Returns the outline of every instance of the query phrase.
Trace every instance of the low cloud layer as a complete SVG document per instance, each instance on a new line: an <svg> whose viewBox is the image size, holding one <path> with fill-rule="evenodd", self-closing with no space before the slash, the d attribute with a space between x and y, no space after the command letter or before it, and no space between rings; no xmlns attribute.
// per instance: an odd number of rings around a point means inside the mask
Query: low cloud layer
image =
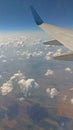
<svg viewBox="0 0 73 130"><path fill-rule="evenodd" d="M26 57L24 58L28 59L32 57L39 57L44 55L44 52L42 51L38 51L34 52L36 51L32 52L31 52L27 50L28 51L25 51L22 53L18 51L16 52L18 57L20 56L21 57Z"/></svg>
<svg viewBox="0 0 73 130"><path fill-rule="evenodd" d="M33 32L35 33L31 32L33 33L17 33L13 34L15 33L11 34L13 33L9 34L5 33L7 34L1 34L0 37L0 46L5 45L9 46L7 45L12 44L15 46L24 45L22 44L26 44L29 45L26 43L30 43L30 45L37 44L41 43L39 42L47 41L51 39L51 37L50 37L46 34L43 32Z"/></svg>

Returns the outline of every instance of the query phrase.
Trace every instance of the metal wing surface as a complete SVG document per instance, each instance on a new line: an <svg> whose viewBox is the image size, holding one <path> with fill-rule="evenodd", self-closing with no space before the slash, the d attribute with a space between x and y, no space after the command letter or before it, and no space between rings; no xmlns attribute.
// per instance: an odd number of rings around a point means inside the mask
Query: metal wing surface
<svg viewBox="0 0 73 130"><path fill-rule="evenodd" d="M50 42L44 43L47 45L63 45L67 48L71 50L71 56L73 52L73 30L71 30L63 28L53 25L45 23L43 21L36 11L33 6L31 6L31 10L35 21L37 25L41 28L51 36L55 39L54 40ZM65 60L65 55L63 59L63 56L61 56L60 59L63 60L61 59ZM66 56L66 60L69 60L67 59L68 57L67 58ZM71 61L73 59L72 57ZM68 54L66 55L68 56ZM56 57L55 58L56 60ZM59 60L59 57L58 58Z"/></svg>

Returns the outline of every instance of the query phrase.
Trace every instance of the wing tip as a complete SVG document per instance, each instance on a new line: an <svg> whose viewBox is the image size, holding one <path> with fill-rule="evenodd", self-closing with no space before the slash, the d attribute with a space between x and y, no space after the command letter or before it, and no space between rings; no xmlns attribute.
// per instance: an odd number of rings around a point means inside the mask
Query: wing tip
<svg viewBox="0 0 73 130"><path fill-rule="evenodd" d="M37 12L31 4L30 8L34 19L37 25L40 25L44 23L43 21Z"/></svg>

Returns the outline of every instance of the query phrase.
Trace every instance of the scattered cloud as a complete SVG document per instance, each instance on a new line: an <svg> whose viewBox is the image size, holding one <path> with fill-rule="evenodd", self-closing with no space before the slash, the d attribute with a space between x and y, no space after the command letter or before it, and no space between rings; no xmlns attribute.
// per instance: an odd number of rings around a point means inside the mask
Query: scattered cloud
<svg viewBox="0 0 73 130"><path fill-rule="evenodd" d="M29 52L28 50L21 53L20 51L18 51L16 53L18 57L20 56L21 57L25 57L26 59L30 59L32 57L39 57L44 55L44 52L42 51L35 51L37 52L33 51L35 52Z"/></svg>
<svg viewBox="0 0 73 130"><path fill-rule="evenodd" d="M8 61L6 60L2 60L3 63L6 63Z"/></svg>
<svg viewBox="0 0 73 130"><path fill-rule="evenodd" d="M0 55L0 59L5 59L7 57L4 55Z"/></svg>
<svg viewBox="0 0 73 130"><path fill-rule="evenodd" d="M54 53L51 51L50 51L45 55L50 56Z"/></svg>
<svg viewBox="0 0 73 130"><path fill-rule="evenodd" d="M62 54L62 49L57 49L57 51L52 55L54 56L58 56Z"/></svg>
<svg viewBox="0 0 73 130"><path fill-rule="evenodd" d="M18 99L20 100L18 101L23 101L24 99L24 97L22 97Z"/></svg>
<svg viewBox="0 0 73 130"><path fill-rule="evenodd" d="M54 52L50 51L46 54L45 59L47 60L51 60L51 57L53 53Z"/></svg>
<svg viewBox="0 0 73 130"><path fill-rule="evenodd" d="M47 88L46 91L49 95L51 99L52 98L53 98L59 94L59 91L55 88Z"/></svg>
<svg viewBox="0 0 73 130"><path fill-rule="evenodd" d="M0 75L0 79L2 79L2 75Z"/></svg>
<svg viewBox="0 0 73 130"><path fill-rule="evenodd" d="M45 56L45 58L47 61L52 59L51 58L50 56L49 56Z"/></svg>
<svg viewBox="0 0 73 130"><path fill-rule="evenodd" d="M71 100L71 104L73 104L73 97Z"/></svg>
<svg viewBox="0 0 73 130"><path fill-rule="evenodd" d="M0 60L4 63L8 62L7 61L7 59L5 55L3 54L0 55Z"/></svg>
<svg viewBox="0 0 73 130"><path fill-rule="evenodd" d="M49 69L48 69L46 73L45 72L45 76L50 76L54 74L54 71Z"/></svg>
<svg viewBox="0 0 73 130"><path fill-rule="evenodd" d="M17 81L17 82L22 79L25 79L25 77L19 70L19 72L14 74L10 79L11 82Z"/></svg>
<svg viewBox="0 0 73 130"><path fill-rule="evenodd" d="M68 67L64 69L66 70L64 71L68 72L72 73L72 72L71 68Z"/></svg>
<svg viewBox="0 0 73 130"><path fill-rule="evenodd" d="M20 56L21 57L25 57L26 59L30 59L28 58L32 57L32 53L27 50L27 51L20 53L22 52L18 51L16 53L18 57Z"/></svg>
<svg viewBox="0 0 73 130"><path fill-rule="evenodd" d="M30 79L26 80L23 79L18 82L18 83L20 86L21 92L24 93L25 96L27 96L31 95L31 93L34 89L39 88L39 86L35 81L34 79Z"/></svg>
<svg viewBox="0 0 73 130"><path fill-rule="evenodd" d="M68 89L71 91L73 91L73 88Z"/></svg>
<svg viewBox="0 0 73 130"><path fill-rule="evenodd" d="M63 97L63 101L66 101L67 99L67 95L64 95Z"/></svg>
<svg viewBox="0 0 73 130"><path fill-rule="evenodd" d="M9 93L13 90L12 83L9 81L5 83L1 86L0 90L3 96L7 95Z"/></svg>
<svg viewBox="0 0 73 130"><path fill-rule="evenodd" d="M31 33L19 33L11 34L13 33L9 34L0 34L0 46L5 45L5 46L12 45L16 47L16 46L20 46L21 44L21 46L25 45L29 46L27 43L31 44L29 45L40 44L41 42L45 42L51 39L50 35L49 37L47 33L46 35L44 32L33 32Z"/></svg>
<svg viewBox="0 0 73 130"><path fill-rule="evenodd" d="M36 57L37 56L43 56L44 52L43 54L43 51L36 51L38 52L33 52L32 56Z"/></svg>
<svg viewBox="0 0 73 130"><path fill-rule="evenodd" d="M0 91L3 96L8 94L9 93L13 91L19 91L19 93L23 93L23 95L27 97L27 96L31 95L32 91L35 89L39 88L39 84L34 80L36 79L26 79L26 78L21 72L17 72L19 73L14 74L8 81L1 86Z"/></svg>

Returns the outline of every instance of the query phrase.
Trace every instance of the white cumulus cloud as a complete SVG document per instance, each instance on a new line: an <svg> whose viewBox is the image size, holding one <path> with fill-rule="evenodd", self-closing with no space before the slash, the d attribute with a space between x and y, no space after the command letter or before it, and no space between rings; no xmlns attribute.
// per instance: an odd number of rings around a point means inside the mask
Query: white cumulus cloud
<svg viewBox="0 0 73 130"><path fill-rule="evenodd" d="M45 72L45 76L49 76L54 74L54 71L49 69L48 69L46 73Z"/></svg>
<svg viewBox="0 0 73 130"><path fill-rule="evenodd" d="M67 95L64 95L63 97L63 101L66 101L67 99Z"/></svg>
<svg viewBox="0 0 73 130"><path fill-rule="evenodd" d="M1 87L0 90L3 96L7 95L9 93L13 90L12 85L12 83L8 81L9 82L4 83Z"/></svg>
<svg viewBox="0 0 73 130"><path fill-rule="evenodd" d="M71 100L71 104L73 104L73 97Z"/></svg>
<svg viewBox="0 0 73 130"><path fill-rule="evenodd" d="M44 52L43 51L39 51L29 52L28 50L21 53L20 51L15 52L17 53L17 56L24 57L27 59L30 59L32 57L37 57L45 55L44 54Z"/></svg>
<svg viewBox="0 0 73 130"><path fill-rule="evenodd" d="M51 57L46 55L45 58L47 61L52 59L51 58Z"/></svg>
<svg viewBox="0 0 73 130"><path fill-rule="evenodd" d="M8 61L6 60L2 60L3 63L6 63Z"/></svg>
<svg viewBox="0 0 73 130"><path fill-rule="evenodd" d="M19 72L14 74L10 79L10 81L15 82L13 81L18 81L24 78L25 80L25 76L19 71Z"/></svg>
<svg viewBox="0 0 73 130"><path fill-rule="evenodd" d="M57 56L61 55L62 51L62 49L57 49L57 50L53 55L53 56Z"/></svg>
<svg viewBox="0 0 73 130"><path fill-rule="evenodd" d="M36 57L37 56L43 56L44 53L41 51L36 51L38 52L33 52L32 56Z"/></svg>
<svg viewBox="0 0 73 130"><path fill-rule="evenodd" d="M39 84L34 80L36 79L26 79L26 78L19 70L19 72L14 74L8 81L1 86L0 91L3 96L8 94L9 93L13 91L11 90L16 91L17 90L18 91L19 89L19 93L23 93L23 95L27 97L27 96L31 95L32 91L35 89L39 88ZM17 85L18 87L19 88L16 87Z"/></svg>
<svg viewBox="0 0 73 130"><path fill-rule="evenodd" d="M68 72L72 73L72 72L71 68L68 67L64 69L66 70L64 71Z"/></svg>
<svg viewBox="0 0 73 130"><path fill-rule="evenodd" d="M51 60L51 57L53 53L54 52L50 51L46 54L45 59L47 60Z"/></svg>
<svg viewBox="0 0 73 130"><path fill-rule="evenodd" d="M34 89L39 88L38 82L37 84L34 79L29 79L25 80L23 79L18 82L18 83L20 86L21 92L24 93L25 96L27 96L31 94L31 93Z"/></svg>
<svg viewBox="0 0 73 130"><path fill-rule="evenodd" d="M0 75L0 79L2 79L2 75Z"/></svg>
<svg viewBox="0 0 73 130"><path fill-rule="evenodd" d="M49 95L51 99L52 98L53 98L59 94L58 90L55 88L47 88L46 91Z"/></svg>

